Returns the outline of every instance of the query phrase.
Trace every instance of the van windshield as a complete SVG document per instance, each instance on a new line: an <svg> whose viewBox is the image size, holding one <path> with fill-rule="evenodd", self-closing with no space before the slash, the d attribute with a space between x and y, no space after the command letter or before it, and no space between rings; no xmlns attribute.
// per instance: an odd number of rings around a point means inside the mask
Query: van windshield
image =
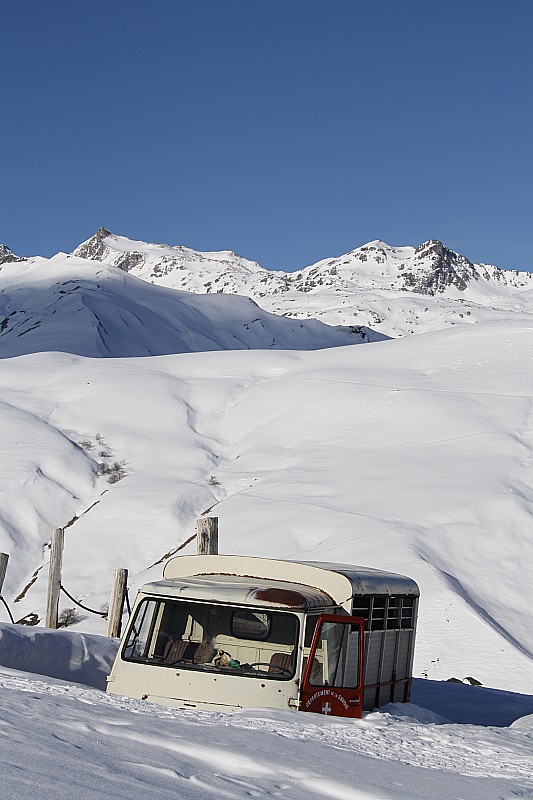
<svg viewBox="0 0 533 800"><path fill-rule="evenodd" d="M184 669L205 670L265 679L287 680L294 677L299 627L298 617L294 613L252 608L236 608L225 606L155 598L143 600L138 607L129 629L122 652L123 660Z"/></svg>

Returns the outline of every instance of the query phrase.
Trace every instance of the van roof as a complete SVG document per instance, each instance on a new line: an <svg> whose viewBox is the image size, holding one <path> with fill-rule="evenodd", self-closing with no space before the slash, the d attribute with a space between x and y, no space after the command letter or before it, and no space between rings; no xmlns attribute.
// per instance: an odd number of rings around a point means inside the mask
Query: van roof
<svg viewBox="0 0 533 800"><path fill-rule="evenodd" d="M179 556L169 560L164 567L163 576L165 580L157 583L163 590L163 583L167 589L180 582L179 595L184 598L183 587L193 587L192 578L196 580L194 592L213 590L218 586L222 592L231 594L232 588L242 597L242 593L257 590L261 592L267 588L298 592L304 597L309 593L309 603L299 607L309 608L338 605L350 612L353 595L379 594L419 596L419 590L415 581L403 576L366 567L320 562L288 561L241 556L219 555L201 555L197 556ZM256 605L265 604L263 599ZM207 599L205 593L202 599Z"/></svg>
<svg viewBox="0 0 533 800"><path fill-rule="evenodd" d="M326 562L306 562L297 563L344 575L351 583L354 595L373 594L383 594L388 595L405 594L419 597L419 588L416 582L411 578L398 574L366 567Z"/></svg>
<svg viewBox="0 0 533 800"><path fill-rule="evenodd" d="M315 588L292 582L219 574L186 576L169 580L156 581L142 586L142 593L205 602L289 609L330 609L336 605L331 597Z"/></svg>

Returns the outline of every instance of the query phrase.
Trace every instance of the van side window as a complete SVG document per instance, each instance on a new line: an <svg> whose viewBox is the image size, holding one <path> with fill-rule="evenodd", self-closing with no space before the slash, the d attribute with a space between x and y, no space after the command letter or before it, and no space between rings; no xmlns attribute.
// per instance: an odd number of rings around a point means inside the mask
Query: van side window
<svg viewBox="0 0 533 800"><path fill-rule="evenodd" d="M304 648L310 648L312 643L313 637L316 629L316 625L319 617L317 613L317 615L308 615L306 621L304 636Z"/></svg>
<svg viewBox="0 0 533 800"><path fill-rule="evenodd" d="M322 622L317 636L314 662L309 674L309 684L316 686L345 687L358 687L360 678L359 649L359 628L342 622L342 617L337 621L326 621Z"/></svg>
<svg viewBox="0 0 533 800"><path fill-rule="evenodd" d="M396 630L410 628L414 626L415 597L396 595L387 596L383 595L364 596L354 596L352 615L365 619L365 631L371 631Z"/></svg>
<svg viewBox="0 0 533 800"><path fill-rule="evenodd" d="M125 644L124 651L128 658L137 659L146 658L152 629L153 629L154 615L158 604L153 599L145 602L140 606L134 622L131 627Z"/></svg>

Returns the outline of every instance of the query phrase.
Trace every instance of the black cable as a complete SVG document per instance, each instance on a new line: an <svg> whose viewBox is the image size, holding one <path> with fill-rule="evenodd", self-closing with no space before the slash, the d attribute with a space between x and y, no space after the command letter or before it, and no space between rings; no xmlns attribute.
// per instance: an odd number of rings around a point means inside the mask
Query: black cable
<svg viewBox="0 0 533 800"><path fill-rule="evenodd" d="M15 622L8 605L2 595L0 595L0 599L3 603L7 611L10 618L12 624L15 624Z"/></svg>
<svg viewBox="0 0 533 800"><path fill-rule="evenodd" d="M108 612L97 611L86 606L82 604L78 601L66 590L61 583L60 587L63 592L77 605L81 608L89 612L97 615L107 619L108 615Z"/></svg>

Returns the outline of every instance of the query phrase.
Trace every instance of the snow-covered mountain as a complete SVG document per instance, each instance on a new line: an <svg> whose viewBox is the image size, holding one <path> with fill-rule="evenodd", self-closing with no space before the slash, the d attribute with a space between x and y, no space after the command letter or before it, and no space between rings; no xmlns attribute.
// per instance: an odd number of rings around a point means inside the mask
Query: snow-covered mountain
<svg viewBox="0 0 533 800"><path fill-rule="evenodd" d="M95 235L74 250L74 255L116 266L149 282L197 293L243 294L252 298L265 310L297 319L316 318L330 325L362 325L393 337L432 330L456 324L529 314L533 300L533 277L532 273L507 270L484 264L475 264L435 240L426 242L417 247L393 247L376 240L341 256L324 260L296 272L271 271L230 252L202 253L183 247L148 244L113 235L103 227Z"/></svg>
<svg viewBox="0 0 533 800"><path fill-rule="evenodd" d="M106 264L60 254L49 260L38 258L20 261L8 254L0 270L0 359L35 352L60 351L93 357L121 357L218 350L273 348L305 350L338 346L382 339L383 335L361 327L334 328L316 320L291 320L266 312L248 297L222 295L202 296L152 285Z"/></svg>

